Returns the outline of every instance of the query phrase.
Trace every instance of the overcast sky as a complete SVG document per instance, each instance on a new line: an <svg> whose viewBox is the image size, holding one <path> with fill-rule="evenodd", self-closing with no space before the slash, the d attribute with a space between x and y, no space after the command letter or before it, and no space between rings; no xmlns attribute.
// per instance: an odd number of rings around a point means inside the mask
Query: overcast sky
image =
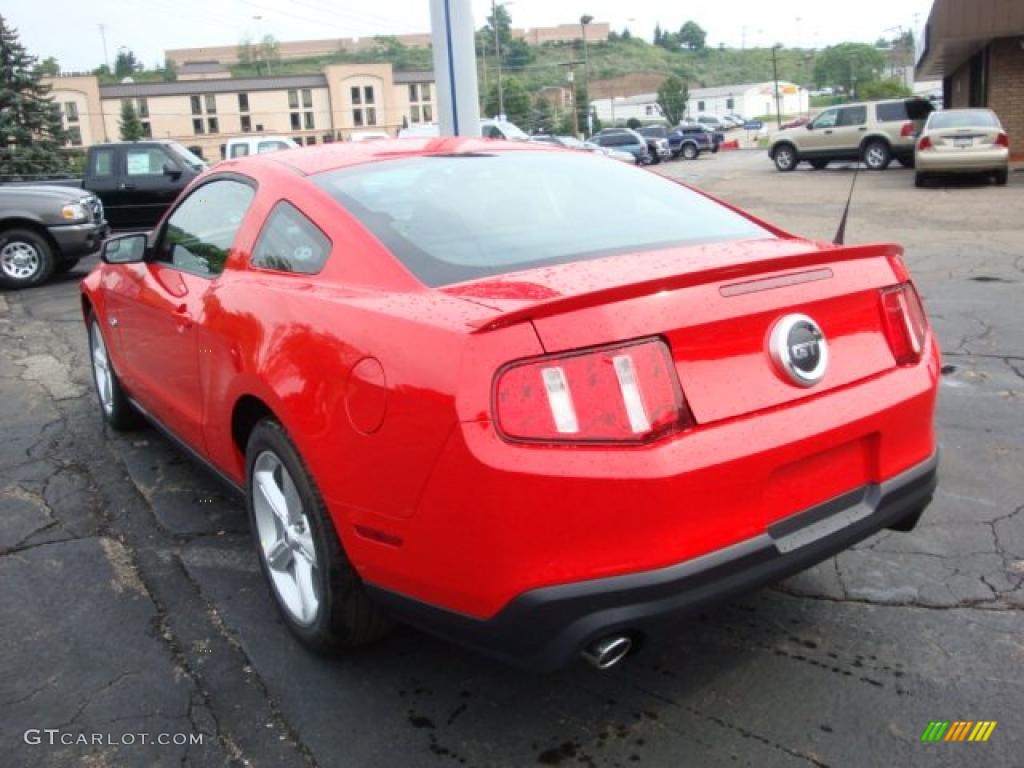
<svg viewBox="0 0 1024 768"><path fill-rule="evenodd" d="M131 48L148 66L162 61L164 49L238 43L244 36L271 33L280 40L367 36L429 31L429 0L414 0L148 0L16 0L0 11L20 32L22 40L34 56L55 56L66 71L88 70L101 64L104 56L99 25L105 25L107 50L111 61L120 46ZM583 12L650 39L655 23L674 30L691 17L707 31L709 45L747 46L781 44L819 47L847 40L874 41L892 27L924 24L932 0L863 0L840 2L833 0L712 0L696 3L673 0L517 0L506 4L516 27L542 26L576 21ZM481 26L489 12L490 0L472 0L475 25Z"/></svg>

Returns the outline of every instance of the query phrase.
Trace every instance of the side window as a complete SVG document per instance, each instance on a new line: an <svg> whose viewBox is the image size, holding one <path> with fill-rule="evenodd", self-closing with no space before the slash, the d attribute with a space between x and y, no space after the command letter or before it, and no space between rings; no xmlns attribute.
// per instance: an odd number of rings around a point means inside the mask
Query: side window
<svg viewBox="0 0 1024 768"><path fill-rule="evenodd" d="M229 179L210 181L197 188L177 207L168 220L156 258L160 262L203 276L213 277L221 273L237 232L254 196L254 190L245 183Z"/></svg>
<svg viewBox="0 0 1024 768"><path fill-rule="evenodd" d="M173 161L166 155L160 147L148 147L146 148L134 148L125 150L125 172L127 176L158 175L163 173L164 164L176 165Z"/></svg>
<svg viewBox="0 0 1024 768"><path fill-rule="evenodd" d="M90 175L94 177L107 177L112 176L114 172L113 167L114 164L115 150L111 149L98 149L93 151L90 169Z"/></svg>
<svg viewBox="0 0 1024 768"><path fill-rule="evenodd" d="M280 141L260 141L257 148L257 153L265 153L288 149L288 145Z"/></svg>
<svg viewBox="0 0 1024 768"><path fill-rule="evenodd" d="M230 158L244 157L249 154L249 148L248 144L241 143L232 145L230 153Z"/></svg>
<svg viewBox="0 0 1024 768"><path fill-rule="evenodd" d="M280 271L305 274L316 274L322 269L330 252L331 244L327 237L304 215L288 202L281 201L275 206L266 222L253 251L251 262L253 266Z"/></svg>
<svg viewBox="0 0 1024 768"><path fill-rule="evenodd" d="M905 121L909 119L905 102L900 101L896 102L880 103L876 105L876 114L878 122L886 122Z"/></svg>
<svg viewBox="0 0 1024 768"><path fill-rule="evenodd" d="M839 110L827 110L819 115L813 122L814 129L822 129L833 128L836 126L839 113Z"/></svg>
<svg viewBox="0 0 1024 768"><path fill-rule="evenodd" d="M847 127L860 126L866 124L867 112L866 106L857 106L853 107L846 107L840 110L839 117L837 125Z"/></svg>

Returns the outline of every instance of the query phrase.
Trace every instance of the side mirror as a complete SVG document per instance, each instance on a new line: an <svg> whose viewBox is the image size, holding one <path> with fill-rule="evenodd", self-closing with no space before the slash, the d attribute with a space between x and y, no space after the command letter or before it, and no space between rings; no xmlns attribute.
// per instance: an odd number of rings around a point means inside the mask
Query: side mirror
<svg viewBox="0 0 1024 768"><path fill-rule="evenodd" d="M182 175L182 171L169 163L165 163L163 166L163 174L173 179L177 179Z"/></svg>
<svg viewBox="0 0 1024 768"><path fill-rule="evenodd" d="M102 260L109 264L119 264L138 263L144 261L147 253L148 239L146 233L132 233L105 240L102 251Z"/></svg>
<svg viewBox="0 0 1024 768"><path fill-rule="evenodd" d="M814 130L814 126L813 123L809 122L806 125L806 129L809 130Z"/></svg>

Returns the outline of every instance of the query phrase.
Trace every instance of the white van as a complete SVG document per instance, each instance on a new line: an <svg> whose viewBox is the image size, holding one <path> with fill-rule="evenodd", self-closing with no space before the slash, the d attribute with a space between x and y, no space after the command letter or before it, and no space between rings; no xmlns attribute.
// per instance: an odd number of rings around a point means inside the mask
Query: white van
<svg viewBox="0 0 1024 768"><path fill-rule="evenodd" d="M300 147L291 137L282 136L260 135L256 136L229 139L226 145L225 158L230 159Z"/></svg>

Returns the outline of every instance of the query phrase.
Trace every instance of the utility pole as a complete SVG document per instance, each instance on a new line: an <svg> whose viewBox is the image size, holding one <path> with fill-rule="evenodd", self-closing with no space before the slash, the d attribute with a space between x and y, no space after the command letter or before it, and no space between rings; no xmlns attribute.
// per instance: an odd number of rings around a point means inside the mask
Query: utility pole
<svg viewBox="0 0 1024 768"><path fill-rule="evenodd" d="M101 38L104 56L104 64L110 71L110 65L106 40L105 33L105 29L106 25L101 22L98 26Z"/></svg>
<svg viewBox="0 0 1024 768"><path fill-rule="evenodd" d="M781 115L780 100L779 83L777 67L777 51L781 45L778 43L772 47L772 60L773 68L774 88L777 122L777 128L781 131Z"/></svg>
<svg viewBox="0 0 1024 768"><path fill-rule="evenodd" d="M497 7L496 0L492 0L492 24L494 28L496 59L496 71L498 98L499 113L498 118L504 118L504 112L501 55L499 27L497 12Z"/></svg>
<svg viewBox="0 0 1024 768"><path fill-rule="evenodd" d="M589 92L590 78L588 47L586 32L587 25L593 21L593 16L589 15L581 15L580 21L584 54L584 93L586 94L587 124L587 137L593 135L593 119L590 107L590 96Z"/></svg>

